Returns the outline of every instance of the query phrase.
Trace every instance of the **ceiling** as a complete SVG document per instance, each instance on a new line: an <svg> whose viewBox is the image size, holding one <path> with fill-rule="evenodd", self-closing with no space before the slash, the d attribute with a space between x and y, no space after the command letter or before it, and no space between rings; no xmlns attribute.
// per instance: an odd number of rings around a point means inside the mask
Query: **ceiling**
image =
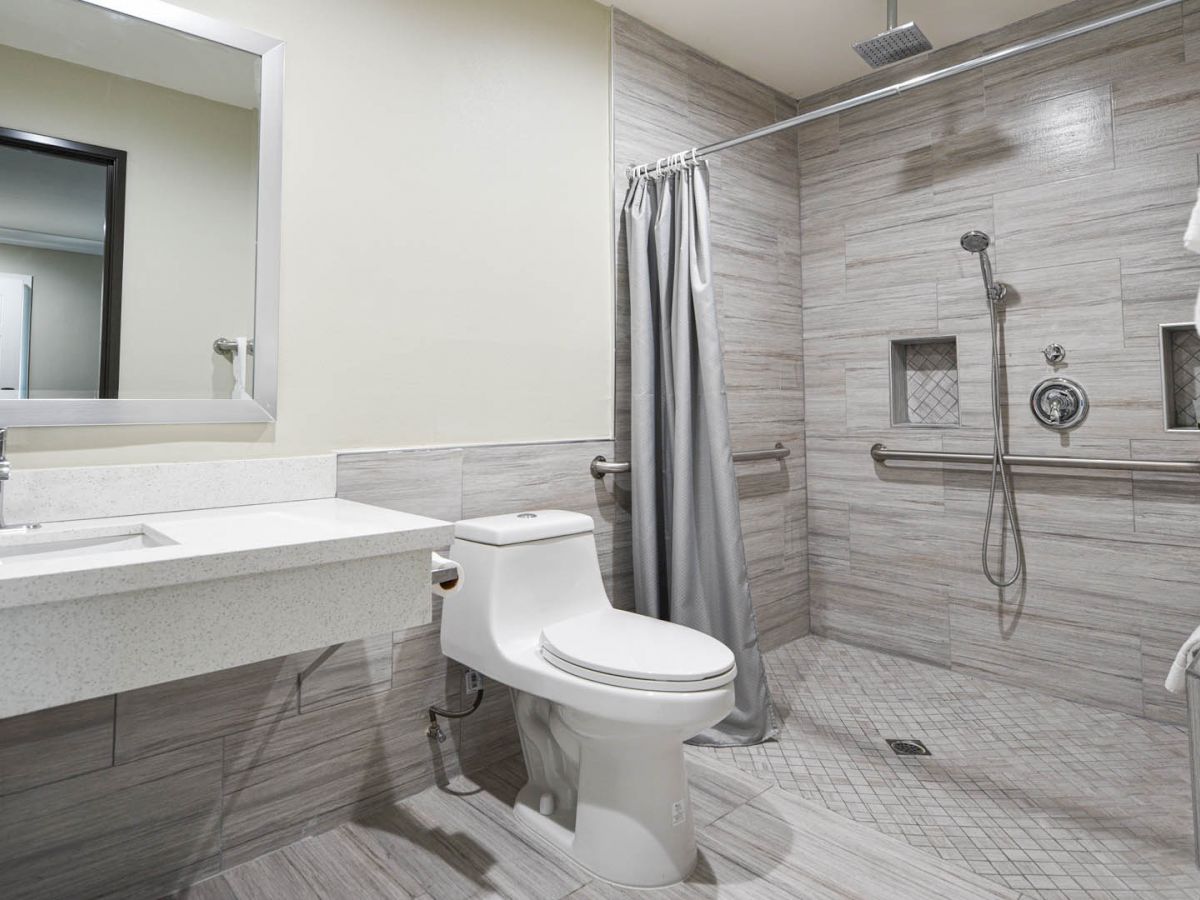
<svg viewBox="0 0 1200 900"><path fill-rule="evenodd" d="M886 27L886 0L599 0L624 11L741 72L798 99L845 82L871 71L850 47L851 43L880 34ZM938 49L1064 4L1061 0L899 0L899 23L915 21Z"/></svg>

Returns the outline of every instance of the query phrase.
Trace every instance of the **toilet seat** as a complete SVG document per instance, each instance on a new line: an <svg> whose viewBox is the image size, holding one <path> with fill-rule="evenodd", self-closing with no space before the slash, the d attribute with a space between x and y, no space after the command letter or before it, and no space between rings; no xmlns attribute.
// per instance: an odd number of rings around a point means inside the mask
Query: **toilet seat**
<svg viewBox="0 0 1200 900"><path fill-rule="evenodd" d="M718 688L732 681L737 674L733 653L722 643L696 630L645 616L613 609L608 609L570 618L546 627L541 634L541 652L544 659L557 668L590 681L634 689L673 692L694 692Z"/></svg>

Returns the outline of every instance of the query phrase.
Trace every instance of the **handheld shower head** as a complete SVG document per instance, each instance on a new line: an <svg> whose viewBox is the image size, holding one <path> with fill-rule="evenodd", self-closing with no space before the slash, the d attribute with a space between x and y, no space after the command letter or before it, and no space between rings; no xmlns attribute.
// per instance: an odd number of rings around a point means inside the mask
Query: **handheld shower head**
<svg viewBox="0 0 1200 900"><path fill-rule="evenodd" d="M978 255L986 292L987 299L994 305L1001 303L1007 294L1007 286L994 281L991 263L987 251L990 245L991 239L985 232L973 230L964 234L960 240L960 245L965 251Z"/></svg>
<svg viewBox="0 0 1200 900"><path fill-rule="evenodd" d="M986 251L990 245L990 238L986 233L976 230L972 230L964 234L961 239L960 244L965 251L973 253L981 253Z"/></svg>

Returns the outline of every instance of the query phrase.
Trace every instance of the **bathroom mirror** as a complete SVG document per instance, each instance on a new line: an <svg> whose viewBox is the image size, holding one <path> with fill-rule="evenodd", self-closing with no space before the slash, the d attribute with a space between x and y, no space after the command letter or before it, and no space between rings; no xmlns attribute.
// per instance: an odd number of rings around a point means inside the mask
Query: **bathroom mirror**
<svg viewBox="0 0 1200 900"><path fill-rule="evenodd" d="M0 7L0 426L145 423L264 422L274 419L276 385L280 171L283 44L274 39L155 0L6 0Z"/></svg>

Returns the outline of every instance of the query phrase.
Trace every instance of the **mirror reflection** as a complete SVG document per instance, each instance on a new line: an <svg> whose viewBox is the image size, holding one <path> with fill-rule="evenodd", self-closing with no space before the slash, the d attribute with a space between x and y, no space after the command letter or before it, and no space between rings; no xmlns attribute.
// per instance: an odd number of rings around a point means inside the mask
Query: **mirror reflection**
<svg viewBox="0 0 1200 900"><path fill-rule="evenodd" d="M197 399L238 397L252 394L258 141L259 57L74 0L6 0L0 15L0 399Z"/></svg>
<svg viewBox="0 0 1200 900"><path fill-rule="evenodd" d="M109 215L110 196L116 203L123 189L123 152L52 142L44 137L0 130L0 399L116 397L119 355L119 323L120 226Z"/></svg>

